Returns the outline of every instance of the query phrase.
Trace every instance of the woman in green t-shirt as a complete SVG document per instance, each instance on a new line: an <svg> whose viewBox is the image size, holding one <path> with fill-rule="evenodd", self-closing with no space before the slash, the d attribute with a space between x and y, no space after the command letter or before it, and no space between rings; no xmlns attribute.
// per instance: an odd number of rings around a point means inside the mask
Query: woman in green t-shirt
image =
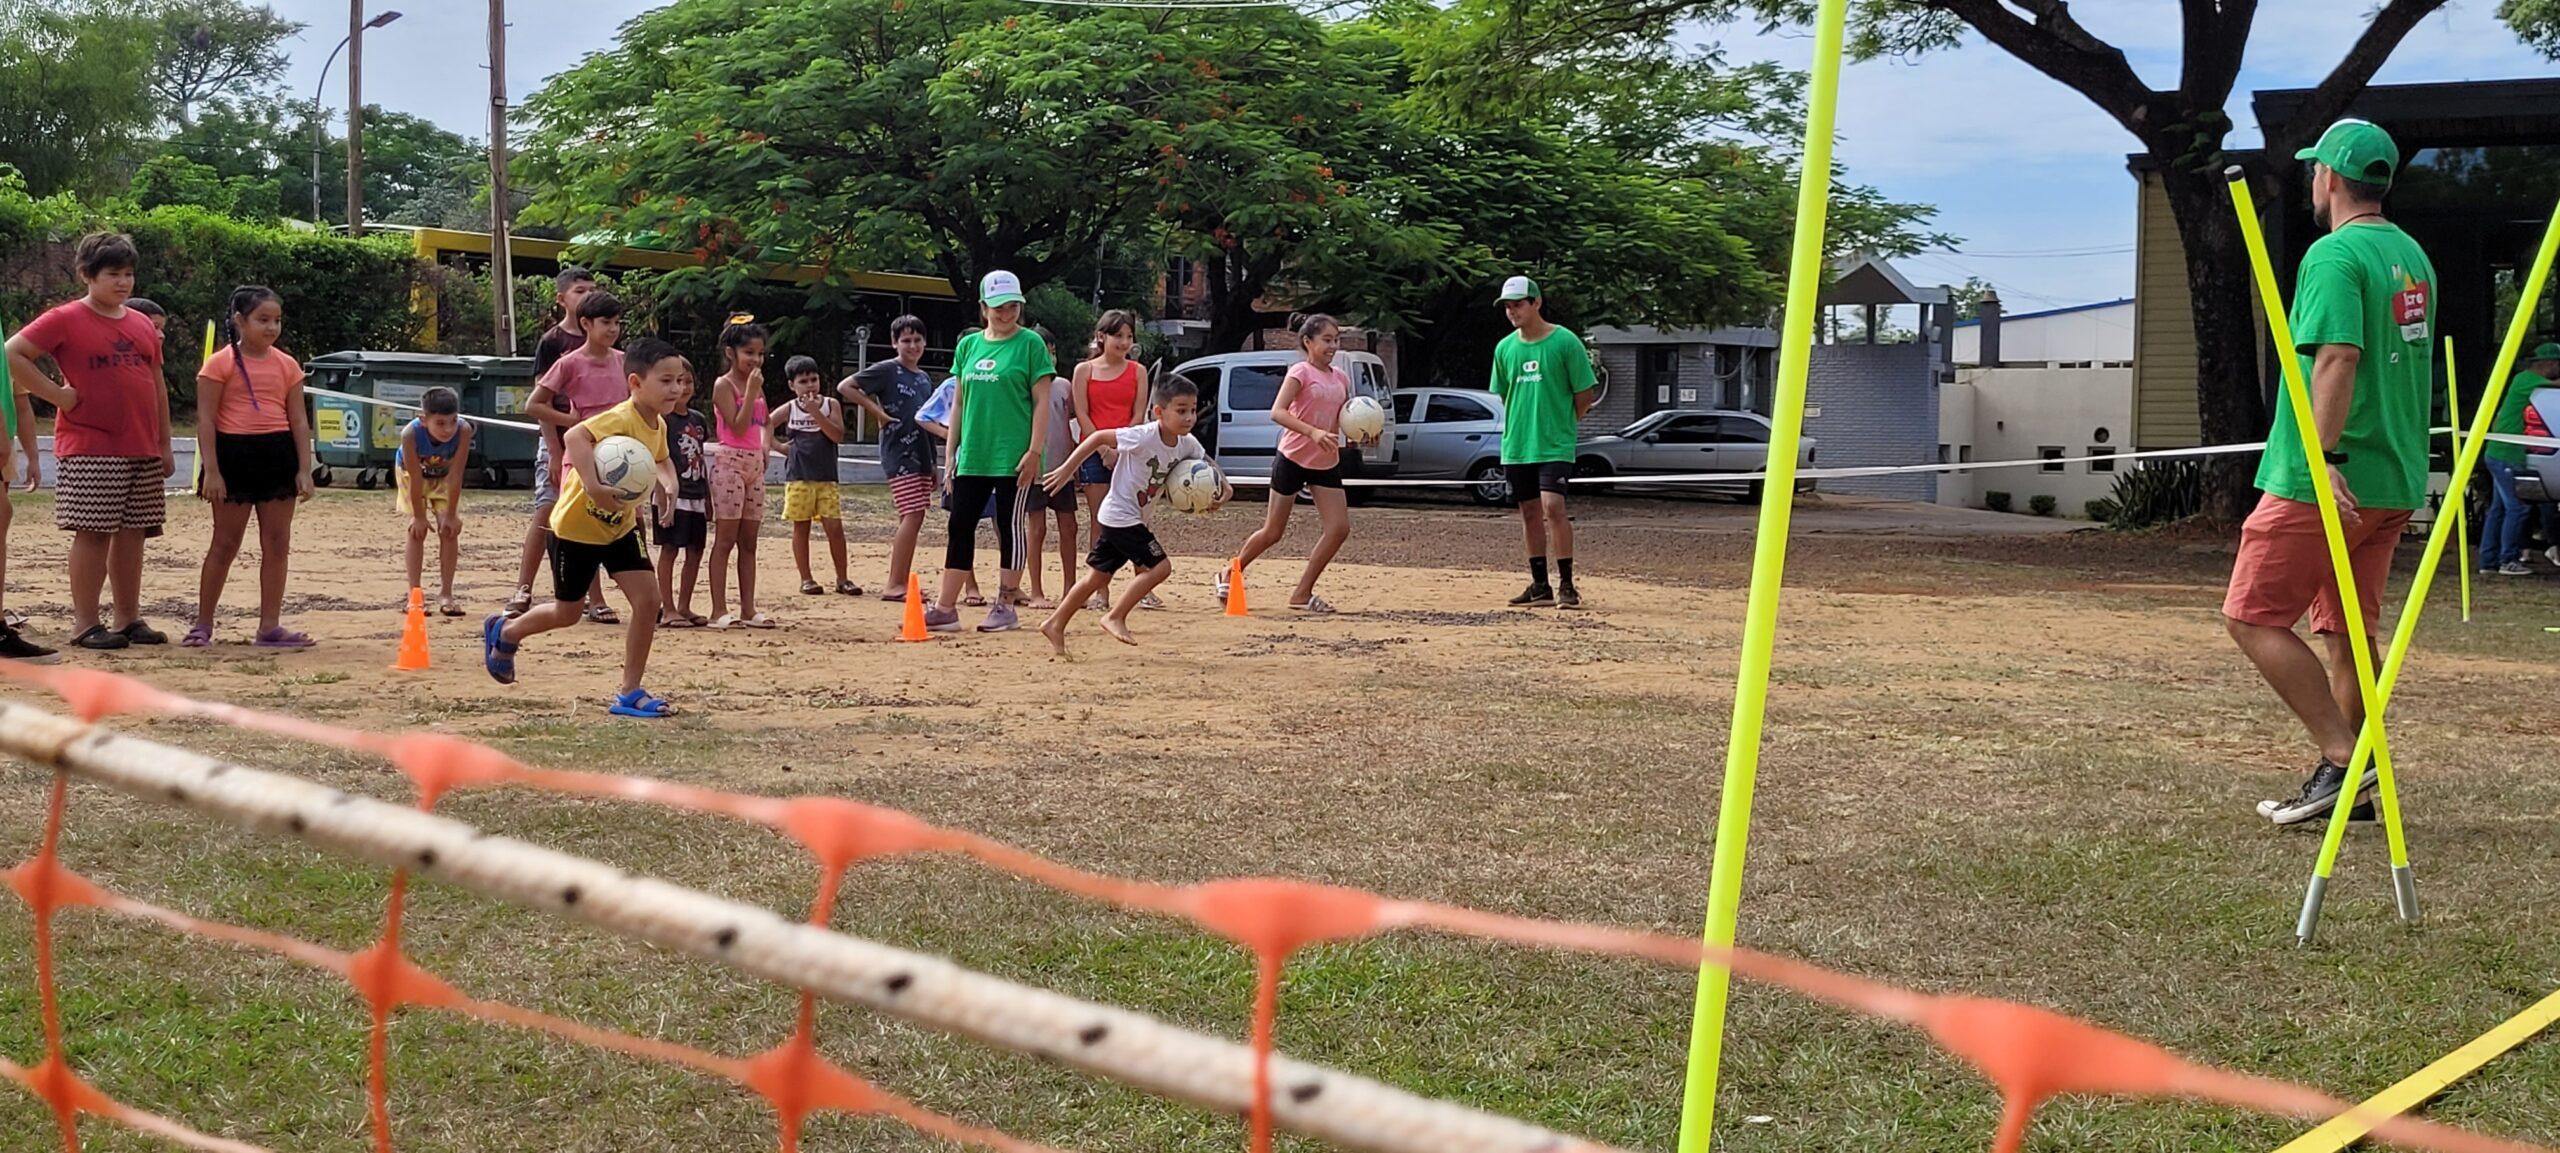
<svg viewBox="0 0 2560 1153"><path fill-rule="evenodd" d="M939 600L925 612L928 629L958 631L957 599L973 568L975 535L982 514L997 518L1002 573L1000 594L977 629L983 632L1008 631L1018 626L1015 607L1025 554L1020 495L1036 479L1041 461L1039 449L1049 416L1048 395L1057 366L1045 340L1021 324L1023 294L1018 276L1000 269L986 274L980 287L984 329L963 337L954 352L953 370L958 383L943 466L951 491L948 541Z"/></svg>

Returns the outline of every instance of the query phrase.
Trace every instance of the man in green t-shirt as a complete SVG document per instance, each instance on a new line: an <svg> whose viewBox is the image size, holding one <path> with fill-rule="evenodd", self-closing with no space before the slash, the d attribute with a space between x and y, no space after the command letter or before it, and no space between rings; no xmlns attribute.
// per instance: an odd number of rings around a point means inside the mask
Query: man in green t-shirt
<svg viewBox="0 0 2560 1153"><path fill-rule="evenodd" d="M2306 376L2325 466L2314 476L2288 405L2279 402L2256 481L2264 496L2245 524L2223 611L2229 633L2316 741L2319 759L2295 798L2260 802L2259 814L2282 826L2326 815L2339 796L2363 719L2354 658L2318 508L2316 484L2330 487L2339 507L2368 644L2379 623L2380 595L2401 530L2426 496L2436 279L2430 260L2413 239L2384 217L2383 201L2401 158L2385 130L2364 120L2341 120L2296 158L2309 161L2313 216L2326 233L2311 244L2298 269L2291 324ZM2292 630L2307 612L2327 651L2327 664ZM2355 815L2370 820L2369 777L2359 790Z"/></svg>
<svg viewBox="0 0 2560 1153"><path fill-rule="evenodd" d="M2525 562L2524 538L2527 510L2516 490L2516 478L2526 465L2525 446L2492 441L2483 447L2482 463L2491 481L2492 499L2482 522L2477 567L2482 574L2531 575L2533 571ZM2560 343L2544 343L2535 349L2526 367L2509 381L2489 431L2494 435L2522 435L2525 431L2525 416L2535 390L2560 384Z"/></svg>
<svg viewBox="0 0 2560 1153"><path fill-rule="evenodd" d="M1540 287L1527 276L1512 276L1505 282L1499 301L1515 330L1496 347L1489 389L1506 403L1500 457L1508 487L1523 519L1531 584L1508 603L1514 606L1555 605L1566 608L1581 607L1574 581L1572 531L1565 504L1566 481L1571 477L1580 421L1596 400L1596 375L1580 336L1545 319ZM1556 562L1556 585L1549 584L1548 561L1551 554Z"/></svg>

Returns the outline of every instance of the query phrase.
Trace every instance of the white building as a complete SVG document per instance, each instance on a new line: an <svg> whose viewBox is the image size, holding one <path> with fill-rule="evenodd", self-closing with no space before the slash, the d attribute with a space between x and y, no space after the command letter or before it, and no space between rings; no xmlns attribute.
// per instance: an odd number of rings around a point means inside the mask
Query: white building
<svg viewBox="0 0 2560 1153"><path fill-rule="evenodd" d="M1954 332L1956 381L1940 391L1940 461L1957 462L2094 457L2132 450L2134 305L2131 299L2005 316L1996 297L1984 300L1979 319L1959 322ZM1938 503L1983 507L1986 493L2008 493L2013 511L2028 512L2036 495L2053 496L2058 517L2084 517L2086 503L2108 497L2118 471L2111 460L1950 473L1938 485Z"/></svg>

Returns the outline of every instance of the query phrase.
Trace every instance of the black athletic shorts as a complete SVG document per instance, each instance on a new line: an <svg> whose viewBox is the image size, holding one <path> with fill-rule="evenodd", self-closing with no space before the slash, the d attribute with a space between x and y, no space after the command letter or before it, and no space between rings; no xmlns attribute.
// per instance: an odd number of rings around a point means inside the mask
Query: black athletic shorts
<svg viewBox="0 0 2560 1153"><path fill-rule="evenodd" d="M583 601L589 588L595 584L599 572L616 575L636 571L652 571L638 532L624 534L611 543L600 545L577 542L552 534L549 551L555 599L564 602Z"/></svg>
<svg viewBox="0 0 2560 1153"><path fill-rule="evenodd" d="M1572 462L1553 461L1503 465L1504 473L1514 502L1520 504L1535 503L1541 493L1566 494L1568 487L1567 482L1573 471Z"/></svg>
<svg viewBox="0 0 2560 1153"><path fill-rule="evenodd" d="M214 461L226 489L226 503L258 504L297 498L300 452L291 431L255 434L223 434L215 438Z"/></svg>
<svg viewBox="0 0 2560 1153"><path fill-rule="evenodd" d="M661 548L700 550L707 546L709 527L707 514L701 511L676 509L669 523L655 526L654 539L656 545Z"/></svg>
<svg viewBox="0 0 2560 1153"><path fill-rule="evenodd" d="M1344 489L1342 468L1338 465L1324 469L1312 469L1297 463L1284 455L1275 455L1270 475L1270 489L1272 493L1283 496L1294 496L1308 487Z"/></svg>
<svg viewBox="0 0 2560 1153"><path fill-rule="evenodd" d="M1151 530L1144 523L1126 527L1101 526L1099 538L1086 559L1088 566L1097 571L1111 574L1124 566L1134 564L1139 570L1150 569L1167 561L1167 555Z"/></svg>

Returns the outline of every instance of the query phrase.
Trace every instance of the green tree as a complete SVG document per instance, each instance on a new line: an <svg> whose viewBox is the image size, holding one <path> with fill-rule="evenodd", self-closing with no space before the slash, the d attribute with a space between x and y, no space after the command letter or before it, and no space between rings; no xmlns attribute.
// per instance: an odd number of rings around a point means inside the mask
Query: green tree
<svg viewBox="0 0 2560 1153"><path fill-rule="evenodd" d="M485 154L481 144L415 116L368 106L365 115L364 184L368 219L376 222L485 229ZM171 135L163 149L207 166L225 178L244 177L275 182L282 213L302 219L310 216L313 136L307 112L271 101L217 98L206 103L195 121ZM325 131L321 134L320 203L323 222L343 224L345 197L344 138Z"/></svg>
<svg viewBox="0 0 2560 1153"><path fill-rule="evenodd" d="M251 175L225 176L213 168L172 152L165 152L143 163L137 170L129 189L134 203L143 208L179 205L200 207L245 221L272 221L277 218L279 190L275 180Z"/></svg>
<svg viewBox="0 0 2560 1153"><path fill-rule="evenodd" d="M286 64L282 44L306 26L280 17L266 4L253 5L243 0L151 0L143 6L143 17L154 26L155 56L147 81L164 114L182 131L193 123L195 106L218 97L255 97L273 89Z"/></svg>
<svg viewBox="0 0 2560 1153"><path fill-rule="evenodd" d="M103 194L121 184L121 163L157 118L149 93L134 79L147 73L152 59L151 25L140 17L94 4L51 4L35 0L0 0L0 160L17 168L37 196L62 191Z"/></svg>
<svg viewBox="0 0 2560 1153"><path fill-rule="evenodd" d="M1956 319L1961 320L1979 319L1981 302L1996 295L1996 286L1978 276L1968 276L1964 283L1950 288L1950 303L1956 308Z"/></svg>
<svg viewBox="0 0 2560 1153"><path fill-rule="evenodd" d="M2206 442L2255 440L2268 428L2247 260L2225 187L2227 107L2251 41L2258 4L2228 0L2179 0L2180 61L2175 85L2157 88L2136 72L2123 50L2088 31L2063 0L1853 0L1851 54L1862 59L1955 49L1975 35L2084 97L2123 127L2157 171L2185 247L2185 270L2196 330L2199 415ZM1664 42L1685 23L1755 17L1775 25L1809 21L1813 0L1648 0L1636 4L1597 5L1575 0L1463 0L1472 21L1465 50L1475 52L1488 87L1498 87L1502 63L1544 59L1603 60L1612 51ZM2257 177L2289 174L2295 154L2345 111L2410 31L2448 0L2385 0L2370 5L2342 6L2332 18L2361 20L2362 30L2288 122L2265 124ZM2499 13L2529 44L2560 55L2560 1L2504 0ZM2209 511L2229 520L2245 512L2251 491L2245 457L2219 458L2209 471Z"/></svg>

